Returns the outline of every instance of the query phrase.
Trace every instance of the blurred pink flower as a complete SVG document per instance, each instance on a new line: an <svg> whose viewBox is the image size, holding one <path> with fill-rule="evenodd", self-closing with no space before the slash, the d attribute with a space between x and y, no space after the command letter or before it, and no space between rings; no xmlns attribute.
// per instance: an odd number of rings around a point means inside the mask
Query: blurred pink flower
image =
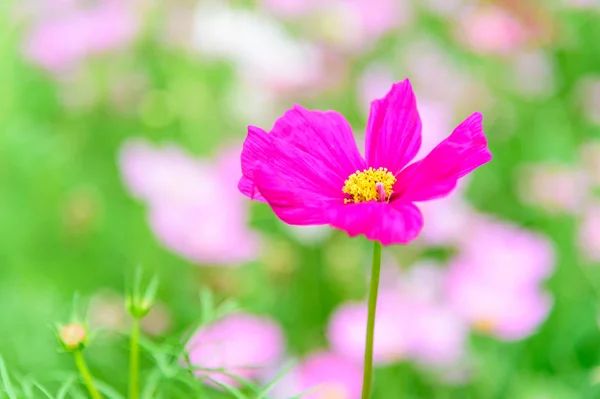
<svg viewBox="0 0 600 399"><path fill-rule="evenodd" d="M581 218L578 236L578 241L579 247L588 260L596 261L600 261L600 204L596 203L586 208Z"/></svg>
<svg viewBox="0 0 600 399"><path fill-rule="evenodd" d="M425 224L420 236L420 240L426 244L434 246L438 246L455 245L461 241L461 235L468 231L470 222L473 217L473 211L465 200L460 192L457 192L445 199L436 200L420 204L420 208L425 218L436 222Z"/></svg>
<svg viewBox="0 0 600 399"><path fill-rule="evenodd" d="M412 323L413 335L414 339L411 345L411 357L421 364L440 366L447 366L457 364L463 357L465 350L465 343L468 333L468 326L453 309L439 302L420 300L414 303Z"/></svg>
<svg viewBox="0 0 600 399"><path fill-rule="evenodd" d="M503 223L480 218L480 220L471 224L471 230L463 245L461 254L452 261L446 280L446 294L449 305L475 328L507 340L517 340L532 334L538 326L546 318L551 306L550 298L540 289L540 283L552 272L554 265L554 250L551 243L540 235Z"/></svg>
<svg viewBox="0 0 600 399"><path fill-rule="evenodd" d="M357 16L359 20L362 34L374 40L408 21L411 16L412 12L409 1L405 0L343 0L354 12Z"/></svg>
<svg viewBox="0 0 600 399"><path fill-rule="evenodd" d="M578 213L587 200L588 194L588 180L586 174L578 168L566 165L550 164L539 164L524 166L519 174L521 180L519 182L519 197L525 203L531 206L540 207L549 212L558 213L563 212L574 213Z"/></svg>
<svg viewBox="0 0 600 399"><path fill-rule="evenodd" d="M415 87L420 96L435 104L441 104L446 108L450 103L456 109L472 107L475 103L479 107L485 108L491 97L485 84L479 80L477 76L473 74L466 75L464 68L460 67L445 47L435 40L428 37L424 37L410 42L403 49L404 62L407 73L413 78ZM435 119L431 123L437 124Z"/></svg>
<svg viewBox="0 0 600 399"><path fill-rule="evenodd" d="M404 281L399 288L382 290L378 304L375 328L374 351L374 364L385 365L410 359L424 364L442 366L456 363L463 357L465 340L468 332L467 325L462 318L449 307L443 304L442 298L438 297L437 287L438 273L424 268L420 276L412 273L412 281ZM328 329L328 338L333 351L361 365L365 342L367 310L366 303L349 302L340 306L331 317Z"/></svg>
<svg viewBox="0 0 600 399"><path fill-rule="evenodd" d="M140 139L133 139L123 144L120 155L120 166L126 185L136 197L147 202L149 206L150 224L155 234L165 246L191 261L202 263L227 264L237 264L252 260L259 254L259 239L257 234L247 228L248 204L237 193L236 183L241 175L238 149L224 151L213 164L208 161L196 159L182 149L173 145L155 147Z"/></svg>
<svg viewBox="0 0 600 399"><path fill-rule="evenodd" d="M73 2L61 2L60 12L56 11L40 17L26 34L25 42L23 46L26 56L35 63L53 72L60 72L75 66L88 56L114 49L130 43L137 33L139 23L132 10L124 0L101 0L95 6L85 7L79 6Z"/></svg>
<svg viewBox="0 0 600 399"><path fill-rule="evenodd" d="M374 338L373 358L375 364L387 364L399 361L405 357L409 351L412 337L410 328L406 328L411 322L411 309L406 309L406 304L402 301L395 290L381 290L378 300ZM327 334L331 347L333 351L361 365L363 359L366 335L367 305L363 302L348 302L339 306L332 315L329 324Z"/></svg>
<svg viewBox="0 0 600 399"><path fill-rule="evenodd" d="M273 390L274 396L283 399L300 396L304 399L357 399L361 398L362 378L362 370L353 362L336 354L324 351L314 353L303 360L278 383Z"/></svg>
<svg viewBox="0 0 600 399"><path fill-rule="evenodd" d="M196 371L197 375L208 379L209 384L214 385L212 381L233 386L240 386L239 382L233 376L248 380L253 380L258 378L270 367L276 364L280 359L283 353L285 344L282 330L274 321L269 318L243 313L232 314L199 329L186 345L191 365L205 370Z"/></svg>
<svg viewBox="0 0 600 399"><path fill-rule="evenodd" d="M525 28L517 18L508 11L494 5L489 4L470 8L464 11L460 16L458 26L458 35L461 40L475 52L487 54L500 54L505 55L513 52L524 44L527 38L527 33Z"/></svg>
<svg viewBox="0 0 600 399"><path fill-rule="evenodd" d="M550 298L540 290L534 287L513 287L481 278L478 274L478 266L468 265L455 266L451 269L447 283L447 295L450 306L456 311L478 331L496 336L509 341L522 339L532 335L547 316L552 304Z"/></svg>
<svg viewBox="0 0 600 399"><path fill-rule="evenodd" d="M382 37L390 32L407 24L412 18L412 8L410 2L403 0L337 0L326 3L321 11L322 17L321 26L326 36L334 46L351 51L364 51L368 47L375 43Z"/></svg>
<svg viewBox="0 0 600 399"><path fill-rule="evenodd" d="M381 98L389 91L389 87L397 80L394 75L386 65L380 64L373 64L363 70L358 81L357 90L357 94L358 104L362 113L367 117L369 112L371 103L373 98Z"/></svg>
<svg viewBox="0 0 600 399"><path fill-rule="evenodd" d="M480 280L484 280L498 287L536 287L540 281L550 276L554 269L555 261L555 250L553 242L544 236L508 223L491 219L480 215L470 223L469 234L462 234L464 240L459 257L456 262L457 267L463 264L469 265L469 273Z"/></svg>

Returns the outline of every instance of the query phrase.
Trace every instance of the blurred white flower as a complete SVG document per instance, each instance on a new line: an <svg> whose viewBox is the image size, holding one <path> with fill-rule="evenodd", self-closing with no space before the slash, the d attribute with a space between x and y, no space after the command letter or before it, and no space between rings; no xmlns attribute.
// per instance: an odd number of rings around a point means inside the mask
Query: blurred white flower
<svg viewBox="0 0 600 399"><path fill-rule="evenodd" d="M229 7L225 2L203 2L196 9L193 32L194 44L197 50L206 55L230 61L245 78L274 88L301 86L316 78L319 72L321 62L319 52L310 43L292 38L285 30L283 26L274 19L259 12Z"/></svg>

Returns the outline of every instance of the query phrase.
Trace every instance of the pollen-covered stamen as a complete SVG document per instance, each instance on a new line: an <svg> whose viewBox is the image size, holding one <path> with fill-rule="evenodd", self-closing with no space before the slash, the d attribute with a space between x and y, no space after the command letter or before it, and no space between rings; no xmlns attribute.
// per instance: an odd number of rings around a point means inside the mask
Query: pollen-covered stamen
<svg viewBox="0 0 600 399"><path fill-rule="evenodd" d="M393 186L396 181L394 175L385 168L369 168L362 171L357 171L348 177L342 190L346 194L353 198L344 199L345 203L355 203L371 201L379 201L384 202L389 200L392 193Z"/></svg>

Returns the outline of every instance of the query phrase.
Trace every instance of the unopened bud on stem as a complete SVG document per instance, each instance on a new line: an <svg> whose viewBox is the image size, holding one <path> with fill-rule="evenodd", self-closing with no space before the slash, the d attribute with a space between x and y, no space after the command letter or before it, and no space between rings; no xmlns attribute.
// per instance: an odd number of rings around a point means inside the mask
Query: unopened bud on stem
<svg viewBox="0 0 600 399"><path fill-rule="evenodd" d="M82 349L86 346L88 336L86 328L82 324L76 323L70 323L60 328L59 333L59 339L61 343L66 350L71 352L76 351Z"/></svg>

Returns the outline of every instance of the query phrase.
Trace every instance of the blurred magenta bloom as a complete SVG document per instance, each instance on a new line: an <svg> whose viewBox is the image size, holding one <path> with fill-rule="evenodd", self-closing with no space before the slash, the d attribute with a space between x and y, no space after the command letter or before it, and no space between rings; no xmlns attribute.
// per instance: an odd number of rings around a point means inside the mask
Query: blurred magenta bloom
<svg viewBox="0 0 600 399"><path fill-rule="evenodd" d="M478 330L495 335L506 340L517 340L530 336L545 319L551 307L551 299L539 288L542 281L552 272L554 265L554 251L551 243L539 235L502 223L486 220L471 224L472 230L464 245L462 252L452 263L447 275L446 292L448 303L468 322Z"/></svg>
<svg viewBox="0 0 600 399"><path fill-rule="evenodd" d="M188 352L191 365L205 370L196 371L197 375L208 379L207 382L214 385L214 383L227 384L231 386L239 386L239 383L233 376L248 380L253 380L258 378L269 368L275 365L280 359L284 351L285 344L283 333L279 325L269 318L249 314L235 313L201 328L194 334L186 346Z"/></svg>
<svg viewBox="0 0 600 399"><path fill-rule="evenodd" d="M42 67L54 72L61 72L77 65L87 57L127 45L134 39L139 27L139 23L129 4L124 0L102 0L85 7L73 1L59 2L47 0L52 6L50 11L40 18L26 35L24 46L24 52L29 59Z"/></svg>
<svg viewBox="0 0 600 399"><path fill-rule="evenodd" d="M481 113L474 113L463 122L424 158L407 166L417 154L421 145L421 123L414 94L409 80L392 85L390 92L382 99L373 101L366 134L366 161L360 154L350 126L343 116L334 111L309 111L297 105L278 119L270 133L250 125L241 158L243 175L238 187L242 193L252 199L268 203L280 220L293 225L318 225L327 224L345 231L351 236L364 235L383 244L407 244L418 236L423 224L422 214L414 203L446 196L454 189L459 179L492 159L483 130Z"/></svg>
<svg viewBox="0 0 600 399"><path fill-rule="evenodd" d="M472 50L481 53L506 55L511 53L523 46L527 39L527 33L525 28L517 18L509 12L500 7L493 5L482 5L467 10L460 16L458 33L463 42L469 46Z"/></svg>
<svg viewBox="0 0 600 399"><path fill-rule="evenodd" d="M468 333L468 326L458 314L450 307L442 303L429 300L416 300L413 304L413 324L412 329L414 338L411 346L410 357L422 364L434 366L448 366L458 364L465 354L465 344Z"/></svg>
<svg viewBox="0 0 600 399"><path fill-rule="evenodd" d="M305 399L357 399L361 398L362 378L362 369L353 362L336 354L324 351L314 353L303 360L278 383L273 390L275 397L283 399L294 397L301 397Z"/></svg>
<svg viewBox="0 0 600 399"><path fill-rule="evenodd" d="M150 224L155 234L166 247L193 262L215 264L237 264L255 259L259 251L259 236L247 228L248 206L238 194L235 186L240 177L239 154L237 149L228 150L220 154L214 162L196 159L182 149L174 145L155 147L140 139L133 139L123 144L120 155L120 165L124 180L127 186L136 197L147 202L149 206Z"/></svg>

